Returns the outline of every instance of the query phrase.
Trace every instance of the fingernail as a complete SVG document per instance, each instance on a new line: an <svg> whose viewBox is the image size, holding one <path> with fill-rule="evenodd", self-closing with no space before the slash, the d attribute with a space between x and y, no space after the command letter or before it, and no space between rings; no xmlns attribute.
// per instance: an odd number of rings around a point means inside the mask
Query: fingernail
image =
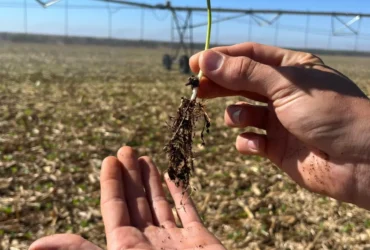
<svg viewBox="0 0 370 250"><path fill-rule="evenodd" d="M206 68L209 71L214 71L218 69L222 66L224 59L223 55L220 54L211 50L207 50L201 54L201 59L200 57L201 62L203 59L203 63L202 63Z"/></svg>
<svg viewBox="0 0 370 250"><path fill-rule="evenodd" d="M256 139L252 140L248 140L247 144L249 148L250 149L254 151L258 151L259 147L259 141Z"/></svg>
<svg viewBox="0 0 370 250"><path fill-rule="evenodd" d="M231 107L230 106L231 118L234 124L238 125L240 124L240 120L241 108Z"/></svg>

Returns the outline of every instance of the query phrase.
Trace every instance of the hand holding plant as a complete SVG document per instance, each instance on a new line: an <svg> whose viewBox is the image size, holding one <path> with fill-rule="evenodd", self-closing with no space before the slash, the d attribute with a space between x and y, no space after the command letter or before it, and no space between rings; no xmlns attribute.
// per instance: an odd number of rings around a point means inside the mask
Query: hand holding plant
<svg viewBox="0 0 370 250"><path fill-rule="evenodd" d="M245 132L239 135L236 140L236 147L242 154L263 156L268 158L283 170L300 185L312 191L363 207L370 209L369 181L370 177L370 142L369 138L370 132L370 102L364 93L348 78L339 72L327 66L319 57L303 52L298 52L252 43L246 43L217 48L198 54L191 58L190 65L194 72L202 70L206 76L200 85L198 96L204 98L212 98L226 96L241 96L264 103L256 106L246 102L229 106L225 113L225 122L228 126L242 128L251 126L264 130L265 134Z"/></svg>

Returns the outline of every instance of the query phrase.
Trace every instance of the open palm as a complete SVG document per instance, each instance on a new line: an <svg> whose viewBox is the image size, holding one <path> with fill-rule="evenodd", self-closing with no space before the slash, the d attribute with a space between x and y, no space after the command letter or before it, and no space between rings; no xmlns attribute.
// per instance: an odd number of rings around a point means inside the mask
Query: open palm
<svg viewBox="0 0 370 250"><path fill-rule="evenodd" d="M109 250L124 249L149 250L176 249L180 250L191 249L210 249L214 250L225 249L217 238L210 233L201 222L191 198L184 192L182 188L177 186L166 177L167 186L175 203L177 213L182 222L183 228L177 227L171 208L165 197L160 175L150 158L144 157L137 159L131 147L122 147L118 153L118 157L108 157L103 161L101 175L101 209L105 226L108 248ZM37 241L31 246L29 250L58 249L101 249L78 236L65 234L46 237Z"/></svg>

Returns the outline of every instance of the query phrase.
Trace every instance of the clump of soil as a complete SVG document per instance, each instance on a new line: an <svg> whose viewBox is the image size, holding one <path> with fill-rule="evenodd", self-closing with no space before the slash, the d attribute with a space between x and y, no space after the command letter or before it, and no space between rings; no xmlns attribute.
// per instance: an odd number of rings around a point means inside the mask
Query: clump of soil
<svg viewBox="0 0 370 250"><path fill-rule="evenodd" d="M199 102L182 97L180 107L178 108L176 116L170 118L168 126L172 134L171 138L164 148L169 160L168 170L167 171L171 180L175 182L176 186L178 186L182 183L185 191L188 188L191 175L194 170L193 151L193 139L196 135L195 131L196 125L200 120L203 120L203 125L200 137L203 145L205 145L204 136L204 132L209 133L209 129L211 124L208 116L205 110L205 105L201 102ZM199 79L193 76L188 79L186 85L194 88L199 86Z"/></svg>

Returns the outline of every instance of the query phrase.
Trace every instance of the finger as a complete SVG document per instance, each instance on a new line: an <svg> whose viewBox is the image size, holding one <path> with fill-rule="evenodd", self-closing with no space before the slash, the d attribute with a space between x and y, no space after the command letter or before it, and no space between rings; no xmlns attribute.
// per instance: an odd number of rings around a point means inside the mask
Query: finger
<svg viewBox="0 0 370 250"><path fill-rule="evenodd" d="M261 129L266 129L268 118L268 108L264 106L258 106L252 105L245 103L241 103L234 105L230 105L225 111L224 117L226 125L233 127L237 127L241 128L249 126L255 127Z"/></svg>
<svg viewBox="0 0 370 250"><path fill-rule="evenodd" d="M236 96L242 96L247 98L253 100L261 102L267 102L268 100L267 98L263 96L256 93L243 91L235 91L222 87L205 77L203 77L198 90L198 93L197 97L207 99L219 97Z"/></svg>
<svg viewBox="0 0 370 250"><path fill-rule="evenodd" d="M273 66L294 66L298 64L307 63L309 62L314 63L324 64L322 60L318 57L304 52L300 52L284 49L277 47L250 42L229 46L224 46L220 47L212 48L212 50L217 51L230 56L235 57L242 56L247 57L257 62L268 65ZM191 57L189 63L190 67L193 72L199 72L199 57L204 52L199 52Z"/></svg>
<svg viewBox="0 0 370 250"><path fill-rule="evenodd" d="M155 225L160 226L167 228L172 228L176 227L175 220L171 209L169 204L166 199L162 184L161 178L158 170L154 164L149 157L140 157L139 160L139 165L142 170L143 181L148 200L151 207L153 217L153 221Z"/></svg>
<svg viewBox="0 0 370 250"><path fill-rule="evenodd" d="M165 175L165 180L168 187L170 193L175 203L176 210L184 228L189 227L192 223L196 222L201 223L201 220L198 214L194 204L187 192L185 192L181 186L177 187L174 182L170 179L167 173Z"/></svg>
<svg viewBox="0 0 370 250"><path fill-rule="evenodd" d="M100 250L102 249L88 241L80 236L71 234L57 234L55 235L49 236L39 239L30 245L29 250L63 250L67 249L92 250Z"/></svg>
<svg viewBox="0 0 370 250"><path fill-rule="evenodd" d="M273 163L278 166L281 166L283 158L286 152L285 151L286 140L288 132L279 121L276 115L273 110L270 110L270 106L265 108L268 109L268 113L265 119L269 122L265 122L265 126L266 134L261 134L250 132L243 133L239 135L236 139L236 149L241 153L247 155L258 155L262 157L267 158Z"/></svg>
<svg viewBox="0 0 370 250"><path fill-rule="evenodd" d="M281 90L285 89L293 91L291 82L288 80L294 72L291 72L293 68L283 68L279 69L263 64L257 62L247 57L233 57L209 50L201 54L199 61L199 64L205 76L222 87L235 91L241 91L254 92L273 100L274 94Z"/></svg>
<svg viewBox="0 0 370 250"><path fill-rule="evenodd" d="M239 152L246 155L258 155L263 157L267 157L266 147L267 143L267 137L264 135L254 133L250 132L248 132L239 135L236 140L236 147Z"/></svg>
<svg viewBox="0 0 370 250"><path fill-rule="evenodd" d="M129 212L125 198L124 191L122 176L122 165L117 158L113 157L108 157L102 162L102 167L100 180L101 190L101 206L102 216L104 221L105 229L107 236L111 232L117 228L130 225L130 219Z"/></svg>
<svg viewBox="0 0 370 250"><path fill-rule="evenodd" d="M137 158L132 148L128 147L122 147L118 152L118 158L123 166L123 177L124 189L130 192L125 192L125 195L129 210L131 222L132 225L140 229L144 228L153 223L151 211L144 191L144 187L142 182L141 171L139 167Z"/></svg>

